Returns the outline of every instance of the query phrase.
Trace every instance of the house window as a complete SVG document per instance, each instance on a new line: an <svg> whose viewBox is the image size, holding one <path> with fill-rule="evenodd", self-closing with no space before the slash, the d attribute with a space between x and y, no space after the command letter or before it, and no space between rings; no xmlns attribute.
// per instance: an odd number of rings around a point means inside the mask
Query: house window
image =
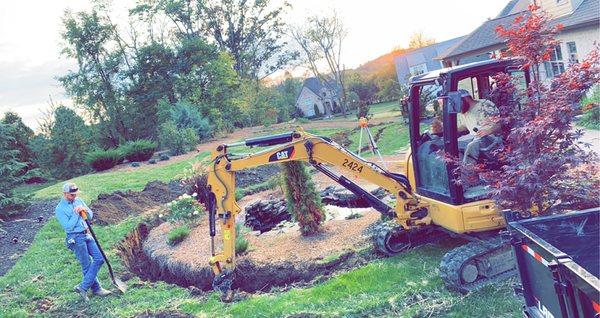
<svg viewBox="0 0 600 318"><path fill-rule="evenodd" d="M563 59L562 52L560 45L557 45L551 54L550 61L544 62L544 66L546 71L546 74L548 78L557 76L564 72L565 70Z"/></svg>
<svg viewBox="0 0 600 318"><path fill-rule="evenodd" d="M568 42L566 43L567 47L569 56L569 63L579 63L578 58L577 50L575 42Z"/></svg>
<svg viewBox="0 0 600 318"><path fill-rule="evenodd" d="M409 67L409 70L412 76L422 74L428 71L425 63L421 63L423 64L420 64Z"/></svg>

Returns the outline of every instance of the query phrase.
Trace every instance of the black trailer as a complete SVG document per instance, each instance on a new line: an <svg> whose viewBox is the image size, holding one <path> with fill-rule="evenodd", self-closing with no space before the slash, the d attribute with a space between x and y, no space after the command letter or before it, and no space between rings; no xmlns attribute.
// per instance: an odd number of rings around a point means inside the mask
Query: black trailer
<svg viewBox="0 0 600 318"><path fill-rule="evenodd" d="M526 317L541 317L545 318L556 317L600 317L600 208L532 219L518 220L518 214L506 212L509 234L514 251L522 284L522 292L525 299L524 313Z"/></svg>

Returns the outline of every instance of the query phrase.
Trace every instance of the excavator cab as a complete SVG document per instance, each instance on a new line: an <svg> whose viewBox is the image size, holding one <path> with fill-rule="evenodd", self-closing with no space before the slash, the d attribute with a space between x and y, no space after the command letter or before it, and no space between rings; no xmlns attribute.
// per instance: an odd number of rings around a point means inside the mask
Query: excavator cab
<svg viewBox="0 0 600 318"><path fill-rule="evenodd" d="M484 61L451 68L442 69L414 76L410 80L410 93L407 101L409 112L410 145L412 150L409 165L411 165L413 185L419 195L452 205L460 205L479 201L486 198L486 186L481 184L475 186L467 187L456 181L457 162L446 158L463 158L467 145L473 139L473 135L459 133L457 129L457 116L461 108L461 99L457 92L460 88L467 90L474 99L486 99L494 102L490 96L495 88L493 76L501 72L507 73L518 79L521 88L525 88L529 81L529 73L523 70L517 59ZM423 124L433 116L442 120L443 133L433 133L428 124ZM481 150L484 157L493 158L491 145ZM499 136L495 136L500 143Z"/></svg>

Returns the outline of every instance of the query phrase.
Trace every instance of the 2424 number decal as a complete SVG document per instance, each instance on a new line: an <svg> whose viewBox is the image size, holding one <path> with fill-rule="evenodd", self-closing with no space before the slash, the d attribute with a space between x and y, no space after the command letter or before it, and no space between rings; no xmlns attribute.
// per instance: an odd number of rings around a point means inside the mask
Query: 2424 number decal
<svg viewBox="0 0 600 318"><path fill-rule="evenodd" d="M344 159L342 166L346 167L351 170L354 171L361 173L363 169L363 165L361 165L357 163L347 159Z"/></svg>

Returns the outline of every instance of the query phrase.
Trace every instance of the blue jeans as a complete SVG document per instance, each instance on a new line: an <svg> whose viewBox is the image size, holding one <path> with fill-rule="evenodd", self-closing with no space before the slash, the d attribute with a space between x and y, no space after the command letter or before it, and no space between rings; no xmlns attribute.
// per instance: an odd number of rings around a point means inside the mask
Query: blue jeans
<svg viewBox="0 0 600 318"><path fill-rule="evenodd" d="M94 293L102 288L96 276L100 268L104 262L102 255L96 243L90 234L67 234L66 240L68 248L74 253L80 264L82 269L83 279L79 286L81 289L86 290L91 289Z"/></svg>

